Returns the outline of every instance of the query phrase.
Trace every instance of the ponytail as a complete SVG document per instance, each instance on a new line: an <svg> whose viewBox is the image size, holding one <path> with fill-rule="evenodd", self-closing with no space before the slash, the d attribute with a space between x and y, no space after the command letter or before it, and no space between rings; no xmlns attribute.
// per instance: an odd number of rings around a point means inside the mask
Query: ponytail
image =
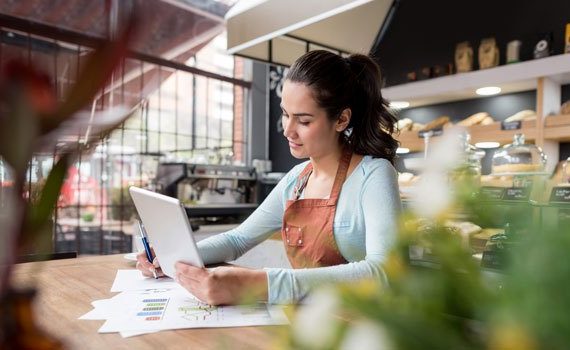
<svg viewBox="0 0 570 350"><path fill-rule="evenodd" d="M288 80L306 85L312 89L317 104L326 111L329 118L334 121L338 119L344 109L350 108L352 112L350 122L347 129L343 134L342 140L354 153L387 159L393 164L398 143L393 137L395 123L397 119L389 110L387 101L381 96L381 74L379 66L368 56L359 54L353 54L346 58L325 50L315 50L307 53L300 57L291 67L287 75Z"/></svg>
<svg viewBox="0 0 570 350"><path fill-rule="evenodd" d="M393 115L388 107L388 103L381 95L381 74L379 66L368 56L355 54L346 58L352 72L355 85L352 95L352 102L350 106L353 116L349 125L353 130L346 138L356 154L368 154L373 156L387 159L393 163L399 143L392 136L397 118Z"/></svg>

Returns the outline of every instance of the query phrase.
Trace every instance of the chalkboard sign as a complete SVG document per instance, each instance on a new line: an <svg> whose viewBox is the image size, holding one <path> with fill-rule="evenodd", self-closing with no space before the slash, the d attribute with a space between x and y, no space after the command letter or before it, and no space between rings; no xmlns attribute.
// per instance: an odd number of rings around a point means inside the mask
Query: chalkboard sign
<svg viewBox="0 0 570 350"><path fill-rule="evenodd" d="M502 199L505 192L505 188L499 187L482 187L480 191L480 194L483 199L492 200L500 200Z"/></svg>
<svg viewBox="0 0 570 350"><path fill-rule="evenodd" d="M277 172L287 172L293 167L303 161L295 158L291 154L287 141L283 134L283 128L281 122L282 110L280 104L283 85L287 71L284 67L270 65L269 82L269 128L268 132L269 154L269 159L272 163L272 171Z"/></svg>
<svg viewBox="0 0 570 350"><path fill-rule="evenodd" d="M443 133L443 126L440 127L428 130L423 130L418 132L418 136L419 138L423 138L435 136L441 136Z"/></svg>
<svg viewBox="0 0 570 350"><path fill-rule="evenodd" d="M552 190L550 198L550 202L561 203L566 203L570 204L570 187L554 187Z"/></svg>
<svg viewBox="0 0 570 350"><path fill-rule="evenodd" d="M530 188L524 187L515 187L511 188L507 188L503 196L503 200L518 201L526 201L529 199L530 193Z"/></svg>
<svg viewBox="0 0 570 350"><path fill-rule="evenodd" d="M505 121L501 122L501 130L516 130L521 129L522 125L522 123L521 121L503 122Z"/></svg>

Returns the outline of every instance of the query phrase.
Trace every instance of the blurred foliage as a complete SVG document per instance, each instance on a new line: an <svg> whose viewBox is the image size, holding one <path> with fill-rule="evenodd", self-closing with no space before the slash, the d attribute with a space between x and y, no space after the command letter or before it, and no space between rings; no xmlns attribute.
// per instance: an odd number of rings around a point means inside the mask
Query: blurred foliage
<svg viewBox="0 0 570 350"><path fill-rule="evenodd" d="M318 338L319 327L334 327L334 335L316 345L304 341L299 331L293 331L288 343L291 348L308 349L345 349L350 330L363 322L372 323L383 340L372 340L369 335L361 335L359 348L380 349L511 349L515 350L540 349L568 349L570 342L570 258L570 238L567 225L542 225L540 212L549 207L539 207L526 203L514 203L494 202L479 195L479 190L472 181L453 184L454 205L427 225L424 220L409 210L402 215L398 239L384 265L389 285L373 281L364 281L358 284L343 285L334 289L338 304L322 319L342 319L342 323L331 326L323 322L306 331ZM471 250L459 236L444 226L445 219L457 216L485 227L501 227L506 222L513 226L516 243L503 251L507 263L501 271L480 268L480 261L473 258ZM429 251L431 263L410 261L410 249L417 249L418 243ZM306 316L300 311L294 323ZM317 307L308 305L312 313L319 312Z"/></svg>
<svg viewBox="0 0 570 350"><path fill-rule="evenodd" d="M0 156L7 165L12 182L9 188L5 189L7 205L15 213L9 217L0 216L3 227L1 232L3 244L0 248L0 295L7 290L11 268L17 256L45 238L46 233L51 233L51 220L60 192L68 168L82 152L88 152L102 139L129 117L134 110L116 109L113 113L100 118L86 118L82 109L91 104L110 78L116 68L122 63L127 51L127 44L133 36L136 18L132 13L124 23L123 29L116 35L116 39L104 41L90 54L69 93L59 102L49 77L32 66L15 60L7 62L2 68L0 79ZM44 183L33 184L30 190L26 184L26 176L31 159L38 152L53 153L55 149L56 153L53 166ZM61 141L69 139L69 131L90 130L81 141Z"/></svg>

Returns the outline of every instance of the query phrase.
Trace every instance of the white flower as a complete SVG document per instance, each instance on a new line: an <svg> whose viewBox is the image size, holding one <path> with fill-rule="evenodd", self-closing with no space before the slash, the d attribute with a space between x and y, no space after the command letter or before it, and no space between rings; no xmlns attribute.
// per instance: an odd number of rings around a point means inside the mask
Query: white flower
<svg viewBox="0 0 570 350"><path fill-rule="evenodd" d="M294 337L299 344L310 349L320 349L330 347L334 339L339 326L340 322L335 314L338 310L339 306L339 299L335 290L331 288L326 288L315 291L308 299L307 303L300 308L292 325Z"/></svg>
<svg viewBox="0 0 570 350"><path fill-rule="evenodd" d="M343 339L339 349L342 350L387 350L396 349L388 333L383 326L379 324L375 324L370 321L360 321L351 326Z"/></svg>
<svg viewBox="0 0 570 350"><path fill-rule="evenodd" d="M465 130L460 127L454 127L446 130L444 134L436 141L432 141L433 144L425 162L424 172L422 173L419 181L412 194L413 198L411 205L414 210L420 217L433 218L444 212L451 206L453 198L446 174L461 162L462 156L461 144L459 136Z"/></svg>
<svg viewBox="0 0 570 350"><path fill-rule="evenodd" d="M428 172L422 174L417 186L414 190L414 198L411 205L414 210L420 217L427 218L434 218L451 206L452 202L452 195L444 173Z"/></svg>
<svg viewBox="0 0 570 350"><path fill-rule="evenodd" d="M426 167L426 170L438 171L454 169L460 162L463 154L462 143L460 136L466 132L465 128L458 126L456 126L445 130L444 134L439 138L432 138L432 144L429 151Z"/></svg>

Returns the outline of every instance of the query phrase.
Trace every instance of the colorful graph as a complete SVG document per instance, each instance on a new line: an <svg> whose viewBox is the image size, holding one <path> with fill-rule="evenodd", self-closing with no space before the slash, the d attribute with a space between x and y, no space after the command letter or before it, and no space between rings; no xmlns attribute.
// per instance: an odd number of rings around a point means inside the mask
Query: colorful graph
<svg viewBox="0 0 570 350"><path fill-rule="evenodd" d="M202 303L198 302L193 302L193 304L179 307L178 310L181 314L181 317L189 321L205 321L212 317L213 312L217 310L217 307Z"/></svg>
<svg viewBox="0 0 570 350"><path fill-rule="evenodd" d="M138 312L137 312L136 316L141 317L146 321L160 321L163 316L169 300L168 298L147 298L142 300L142 305Z"/></svg>
<svg viewBox="0 0 570 350"><path fill-rule="evenodd" d="M171 329L252 326L287 324L287 318L281 309L275 308L270 308L267 304L231 306L213 306L199 300L182 287L178 285L170 289L158 289L128 290L100 304L101 309L97 312L108 314L105 322L99 330L100 333L119 332L133 332L137 334L144 331L155 331ZM94 314L99 317L99 313Z"/></svg>

